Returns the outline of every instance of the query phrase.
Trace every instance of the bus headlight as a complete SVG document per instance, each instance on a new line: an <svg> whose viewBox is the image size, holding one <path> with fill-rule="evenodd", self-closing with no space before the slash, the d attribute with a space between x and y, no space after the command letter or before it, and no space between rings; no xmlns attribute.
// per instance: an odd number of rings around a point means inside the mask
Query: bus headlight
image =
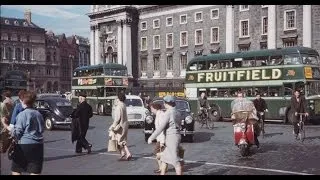
<svg viewBox="0 0 320 180"><path fill-rule="evenodd" d="M308 106L311 108L309 109L314 110L314 105L312 104Z"/></svg>
<svg viewBox="0 0 320 180"><path fill-rule="evenodd" d="M153 117L151 116L147 116L146 118L146 122L149 124L151 124L153 121Z"/></svg>
<svg viewBox="0 0 320 180"><path fill-rule="evenodd" d="M192 123L193 118L191 116L187 116L185 119L185 122L188 124Z"/></svg>

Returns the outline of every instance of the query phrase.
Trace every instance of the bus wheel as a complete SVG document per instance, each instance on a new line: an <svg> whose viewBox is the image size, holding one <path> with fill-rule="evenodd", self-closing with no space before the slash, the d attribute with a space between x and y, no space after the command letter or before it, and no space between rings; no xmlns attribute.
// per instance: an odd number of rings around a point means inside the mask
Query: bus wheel
<svg viewBox="0 0 320 180"><path fill-rule="evenodd" d="M99 104L97 109L98 115L104 115L104 108L103 104Z"/></svg>
<svg viewBox="0 0 320 180"><path fill-rule="evenodd" d="M215 105L212 105L210 110L209 117L211 120L215 121L219 121L221 118L221 112L219 106L218 106L214 104Z"/></svg>

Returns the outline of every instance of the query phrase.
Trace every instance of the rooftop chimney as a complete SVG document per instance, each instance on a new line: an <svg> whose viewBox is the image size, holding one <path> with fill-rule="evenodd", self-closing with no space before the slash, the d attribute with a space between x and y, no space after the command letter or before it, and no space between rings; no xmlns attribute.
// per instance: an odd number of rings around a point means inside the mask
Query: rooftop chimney
<svg viewBox="0 0 320 180"><path fill-rule="evenodd" d="M31 24L31 13L30 9L27 9L24 14L24 17L26 21L30 24Z"/></svg>

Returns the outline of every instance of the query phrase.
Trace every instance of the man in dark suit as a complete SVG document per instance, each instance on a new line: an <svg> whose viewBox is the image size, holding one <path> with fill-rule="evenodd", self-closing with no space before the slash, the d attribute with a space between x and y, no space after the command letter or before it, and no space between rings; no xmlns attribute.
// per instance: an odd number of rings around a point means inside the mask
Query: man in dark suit
<svg viewBox="0 0 320 180"><path fill-rule="evenodd" d="M86 134L89 127L89 120L93 115L92 107L86 102L86 95L82 93L79 96L79 103L76 110L74 114L75 117L73 118L78 118L79 122L80 134L79 138L77 139L76 148L76 153L82 153L82 148L86 149L88 153L91 153L91 149L92 145L86 140Z"/></svg>
<svg viewBox="0 0 320 180"><path fill-rule="evenodd" d="M304 97L300 95L300 91L299 90L295 90L294 92L294 96L292 96L291 101L291 111L294 112L295 118L293 118L294 133L295 133L296 138L297 138L299 131L298 123L300 118L301 117L297 114L300 113L304 113L307 117L308 115L306 105L306 101Z"/></svg>
<svg viewBox="0 0 320 180"><path fill-rule="evenodd" d="M264 112L268 112L268 111L267 105L264 99L260 97L262 96L258 93L257 95L256 93L256 98L253 102L255 107L257 111L257 115L260 120L260 117L262 121L265 121L265 116ZM263 112L263 115L260 115L260 112Z"/></svg>

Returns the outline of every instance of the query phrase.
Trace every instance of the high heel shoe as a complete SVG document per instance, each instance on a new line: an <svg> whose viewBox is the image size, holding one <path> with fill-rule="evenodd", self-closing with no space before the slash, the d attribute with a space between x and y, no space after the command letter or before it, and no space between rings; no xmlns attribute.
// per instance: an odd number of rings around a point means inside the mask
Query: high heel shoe
<svg viewBox="0 0 320 180"><path fill-rule="evenodd" d="M127 159L125 160L130 161L132 159L132 155L131 154L125 158Z"/></svg>

